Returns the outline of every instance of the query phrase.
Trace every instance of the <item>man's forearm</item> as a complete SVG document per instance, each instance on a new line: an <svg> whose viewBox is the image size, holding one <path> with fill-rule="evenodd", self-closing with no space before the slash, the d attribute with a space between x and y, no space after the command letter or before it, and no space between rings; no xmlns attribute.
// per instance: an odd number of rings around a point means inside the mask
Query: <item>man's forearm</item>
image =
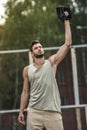
<svg viewBox="0 0 87 130"><path fill-rule="evenodd" d="M68 46L70 46L72 42L71 29L69 20L65 20L64 25L65 23L65 44Z"/></svg>
<svg viewBox="0 0 87 130"><path fill-rule="evenodd" d="M21 97L20 109L20 113L24 113L23 112L27 104L28 100L28 94L22 94Z"/></svg>

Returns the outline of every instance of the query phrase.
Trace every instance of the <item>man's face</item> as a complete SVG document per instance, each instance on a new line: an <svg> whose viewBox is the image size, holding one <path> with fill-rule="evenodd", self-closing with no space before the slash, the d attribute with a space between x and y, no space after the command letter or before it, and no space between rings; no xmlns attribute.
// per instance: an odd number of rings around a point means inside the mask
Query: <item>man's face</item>
<svg viewBox="0 0 87 130"><path fill-rule="evenodd" d="M38 44L33 45L32 50L32 55L37 58L42 58L44 55L44 51L42 45L40 43L36 43Z"/></svg>

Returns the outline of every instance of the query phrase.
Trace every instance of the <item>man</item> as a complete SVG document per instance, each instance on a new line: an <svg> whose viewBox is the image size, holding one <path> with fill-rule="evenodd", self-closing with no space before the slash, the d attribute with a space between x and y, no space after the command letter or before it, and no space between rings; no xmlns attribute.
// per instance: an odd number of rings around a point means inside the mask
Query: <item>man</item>
<svg viewBox="0 0 87 130"><path fill-rule="evenodd" d="M60 48L57 52L57 53L51 56L50 56L48 60L45 60L44 55L44 51L42 46L40 42L38 41L33 41L30 48L31 52L34 62L28 66L25 67L23 71L23 77L24 81L23 84L23 88L21 96L20 110L18 118L18 121L24 125L25 123L24 115L23 113L28 101L29 98L29 102L27 112L27 130L43 130L44 127L47 130L63 130L63 126L61 108L60 95L58 89L57 83L55 77L56 70L59 63L63 60L67 53L71 45L72 40L71 35L70 23L69 20L64 19L65 32L65 42ZM66 16L67 14L67 12L63 12L65 13Z"/></svg>

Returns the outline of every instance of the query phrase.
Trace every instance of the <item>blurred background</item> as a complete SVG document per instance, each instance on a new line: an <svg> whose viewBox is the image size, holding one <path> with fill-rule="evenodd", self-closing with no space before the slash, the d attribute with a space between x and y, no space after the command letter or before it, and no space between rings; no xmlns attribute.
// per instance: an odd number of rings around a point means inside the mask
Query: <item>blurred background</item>
<svg viewBox="0 0 87 130"><path fill-rule="evenodd" d="M0 130L25 130L27 126L22 126L17 123L17 119L20 103L20 96L21 94L23 81L22 76L22 71L24 67L30 63L28 52L29 46L33 40L38 39L42 43L44 48L46 52L45 57L47 58L51 55L55 53L64 42L64 25L58 18L56 12L56 6L61 5L69 6L72 12L71 28L72 30L72 46L70 50L64 60L59 65L57 70L56 77L60 93L64 125L65 130L87 130L87 105L86 107L87 101L87 0L66 0L68 1L62 0L22 0L3 0L2 6L3 6L5 10L4 14L0 14ZM25 111L25 118L26 116L26 109Z"/></svg>

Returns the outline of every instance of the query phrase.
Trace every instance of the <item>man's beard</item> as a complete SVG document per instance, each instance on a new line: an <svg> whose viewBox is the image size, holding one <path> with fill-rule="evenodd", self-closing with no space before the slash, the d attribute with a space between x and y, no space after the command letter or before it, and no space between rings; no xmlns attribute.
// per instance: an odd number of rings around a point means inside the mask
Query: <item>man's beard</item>
<svg viewBox="0 0 87 130"><path fill-rule="evenodd" d="M38 54L34 54L35 57L38 58L43 58L44 56L44 52L43 54L39 54L38 56Z"/></svg>

